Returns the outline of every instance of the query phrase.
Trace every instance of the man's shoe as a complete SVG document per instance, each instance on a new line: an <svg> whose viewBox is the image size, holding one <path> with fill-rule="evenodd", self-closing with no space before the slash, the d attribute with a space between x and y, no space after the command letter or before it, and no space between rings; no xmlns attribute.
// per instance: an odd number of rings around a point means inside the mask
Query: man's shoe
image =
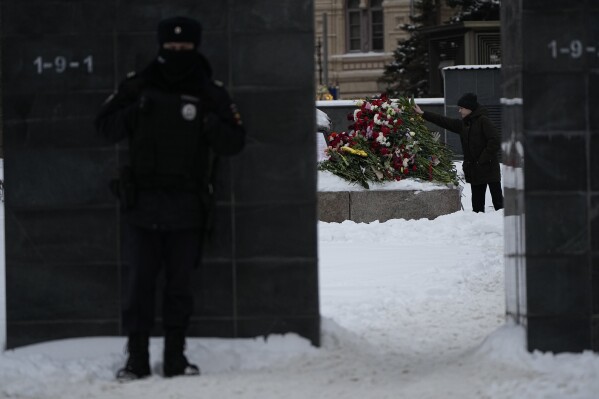
<svg viewBox="0 0 599 399"><path fill-rule="evenodd" d="M151 375L149 360L149 353L148 349L149 343L149 335L143 334L133 334L129 336L127 348L129 355L125 366L117 371L116 376L118 381L123 382L141 379Z"/></svg>
<svg viewBox="0 0 599 399"><path fill-rule="evenodd" d="M189 363L186 357L182 354L181 358L175 360L173 359L165 359L163 367L163 372L165 377L184 376L193 376L200 375L200 371L198 366L194 364Z"/></svg>
<svg viewBox="0 0 599 399"><path fill-rule="evenodd" d="M178 330L173 331L167 331L165 335L165 341L163 365L163 373L165 377L171 377L183 375L190 376L200 375L200 370L198 366L190 363L184 354L185 342L185 336L183 332Z"/></svg>

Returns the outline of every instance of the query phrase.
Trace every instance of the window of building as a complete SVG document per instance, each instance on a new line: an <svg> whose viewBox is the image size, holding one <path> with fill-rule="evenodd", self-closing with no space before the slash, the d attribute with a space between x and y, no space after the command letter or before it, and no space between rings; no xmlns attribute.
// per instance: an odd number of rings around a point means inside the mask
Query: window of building
<svg viewBox="0 0 599 399"><path fill-rule="evenodd" d="M350 52L357 52L380 51L384 51L384 26L382 0L347 0L347 30L348 48Z"/></svg>

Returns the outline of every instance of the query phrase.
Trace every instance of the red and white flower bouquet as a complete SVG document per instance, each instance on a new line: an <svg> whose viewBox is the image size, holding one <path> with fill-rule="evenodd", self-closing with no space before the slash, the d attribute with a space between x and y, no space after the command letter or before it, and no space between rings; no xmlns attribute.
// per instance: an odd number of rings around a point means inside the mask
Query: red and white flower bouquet
<svg viewBox="0 0 599 399"><path fill-rule="evenodd" d="M457 184L457 174L452 161L453 153L445 144L439 141L439 134L430 132L421 117L413 109L413 100L405 98L389 99L385 94L378 98L357 101L358 108L347 117L352 123L348 132L334 132L329 135L327 153L329 158L319 164L319 169L328 171L351 182L360 184L369 189L369 182L380 183L408 178L413 178L442 183Z"/></svg>

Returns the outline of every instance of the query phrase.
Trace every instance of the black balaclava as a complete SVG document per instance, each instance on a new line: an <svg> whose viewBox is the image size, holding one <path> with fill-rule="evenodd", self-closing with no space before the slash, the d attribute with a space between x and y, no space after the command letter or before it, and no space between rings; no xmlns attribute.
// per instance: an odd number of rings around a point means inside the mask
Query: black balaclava
<svg viewBox="0 0 599 399"><path fill-rule="evenodd" d="M197 70L201 64L201 57L198 50L201 40L201 26L198 21L185 17L173 17L161 21L158 26L157 36L159 45L158 60L162 72L165 79L170 83L185 83L185 81L196 80ZM163 48L163 44L168 42L189 42L194 44L194 50L169 50Z"/></svg>

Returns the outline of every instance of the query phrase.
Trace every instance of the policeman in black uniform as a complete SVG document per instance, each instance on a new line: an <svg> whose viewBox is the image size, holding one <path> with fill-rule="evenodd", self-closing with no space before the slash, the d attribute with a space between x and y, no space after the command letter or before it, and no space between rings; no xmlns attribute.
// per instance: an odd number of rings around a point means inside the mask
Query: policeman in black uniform
<svg viewBox="0 0 599 399"><path fill-rule="evenodd" d="M201 27L198 21L183 16L162 20L158 27L159 52L157 57L140 74L131 74L101 108L95 122L98 131L113 143L129 138L129 162L112 185L121 202L125 224L124 256L130 266L130 279L123 309L123 323L128 335L128 358L125 366L116 373L119 380L139 379L151 374L149 360L149 337L154 321L154 300L158 273L164 268L165 280L162 315L165 335L163 373L167 376L199 374L199 368L189 362L184 354L185 336L193 306L191 274L200 259L202 237L210 211L211 181L215 155L234 155L243 149L245 136L240 116L222 84L213 80L210 64L198 50L201 38Z"/></svg>

